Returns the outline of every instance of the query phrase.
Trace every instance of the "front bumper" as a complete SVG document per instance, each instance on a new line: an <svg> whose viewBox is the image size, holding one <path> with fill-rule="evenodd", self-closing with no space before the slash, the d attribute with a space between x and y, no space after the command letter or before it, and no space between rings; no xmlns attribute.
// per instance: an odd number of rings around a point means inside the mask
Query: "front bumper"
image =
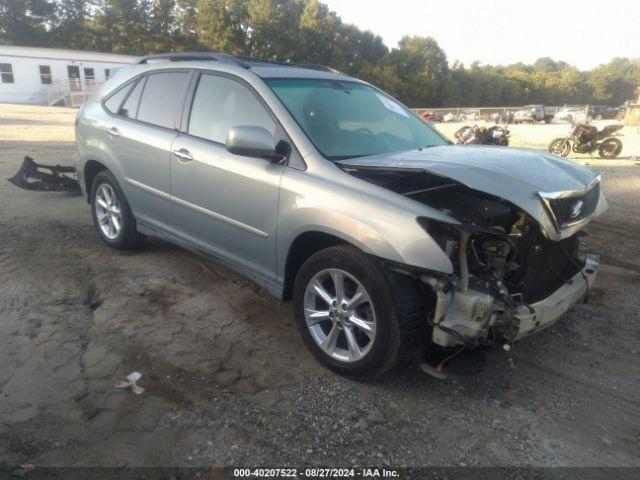
<svg viewBox="0 0 640 480"><path fill-rule="evenodd" d="M522 305L516 309L513 321L517 331L514 340L519 340L531 334L539 331L551 325L574 305L585 298L596 277L599 265L599 258L595 255L587 255L584 268L566 283L547 298L528 306Z"/></svg>

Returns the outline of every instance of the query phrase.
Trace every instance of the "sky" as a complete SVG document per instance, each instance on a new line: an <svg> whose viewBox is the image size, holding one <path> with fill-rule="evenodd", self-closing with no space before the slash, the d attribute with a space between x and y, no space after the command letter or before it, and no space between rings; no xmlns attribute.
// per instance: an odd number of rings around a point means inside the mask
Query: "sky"
<svg viewBox="0 0 640 480"><path fill-rule="evenodd" d="M616 57L640 57L640 0L618 0L605 2L600 0L375 0L322 0L346 22L380 35L388 47L395 47L403 35L432 36L445 52L450 63L457 59L468 65L476 60L486 64L503 65L521 62L529 64L541 57L550 57L556 60L563 60L583 70L589 70Z"/></svg>

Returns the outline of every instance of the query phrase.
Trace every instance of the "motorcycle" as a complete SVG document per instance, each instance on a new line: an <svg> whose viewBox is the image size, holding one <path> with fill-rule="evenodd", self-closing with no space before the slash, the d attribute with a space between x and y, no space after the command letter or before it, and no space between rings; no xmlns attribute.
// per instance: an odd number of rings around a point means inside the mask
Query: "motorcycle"
<svg viewBox="0 0 640 480"><path fill-rule="evenodd" d="M502 127L497 125L488 128L475 125L473 127L469 126L463 127L456 132L454 136L458 144L472 144L489 145L508 146L509 144L510 131L506 127Z"/></svg>
<svg viewBox="0 0 640 480"><path fill-rule="evenodd" d="M623 146L621 141L613 136L619 130L624 126L622 124L612 125L608 125L599 131L597 127L585 124L574 124L568 136L564 138L560 137L553 140L549 145L548 150L552 153L563 157L567 157L571 151L583 154L590 154L597 150L601 158L611 159L615 158L621 153Z"/></svg>

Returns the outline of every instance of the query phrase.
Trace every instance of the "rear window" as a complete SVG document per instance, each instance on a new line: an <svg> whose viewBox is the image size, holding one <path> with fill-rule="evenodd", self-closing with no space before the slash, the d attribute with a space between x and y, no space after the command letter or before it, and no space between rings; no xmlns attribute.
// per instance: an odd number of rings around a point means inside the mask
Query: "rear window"
<svg viewBox="0 0 640 480"><path fill-rule="evenodd" d="M167 128L174 128L174 120L181 101L183 89L186 83L188 76L188 72L167 72L163 73L150 74L147 78L139 105L137 119L144 122Z"/></svg>

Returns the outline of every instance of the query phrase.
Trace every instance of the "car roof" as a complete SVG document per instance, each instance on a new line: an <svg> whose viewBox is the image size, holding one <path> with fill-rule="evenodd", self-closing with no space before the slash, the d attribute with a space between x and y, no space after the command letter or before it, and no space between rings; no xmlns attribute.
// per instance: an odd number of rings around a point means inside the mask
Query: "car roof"
<svg viewBox="0 0 640 480"><path fill-rule="evenodd" d="M282 62L250 57L237 56L222 52L185 52L161 53L142 57L135 63L140 65L162 63L209 62L216 71L220 65L239 67L252 72L263 78L308 78L345 79L351 77L328 66L317 64L296 64L289 62Z"/></svg>
<svg viewBox="0 0 640 480"><path fill-rule="evenodd" d="M192 69L207 70L232 74L250 81L251 77L258 77L264 80L277 78L300 79L334 80L367 83L360 80L325 66L304 64L300 65L275 62L265 60L239 57L213 52L181 52L177 54L161 54L141 58L135 63L126 67L119 68L115 75L109 79L101 90L100 97L103 98L122 85L138 75L157 70L176 69Z"/></svg>

